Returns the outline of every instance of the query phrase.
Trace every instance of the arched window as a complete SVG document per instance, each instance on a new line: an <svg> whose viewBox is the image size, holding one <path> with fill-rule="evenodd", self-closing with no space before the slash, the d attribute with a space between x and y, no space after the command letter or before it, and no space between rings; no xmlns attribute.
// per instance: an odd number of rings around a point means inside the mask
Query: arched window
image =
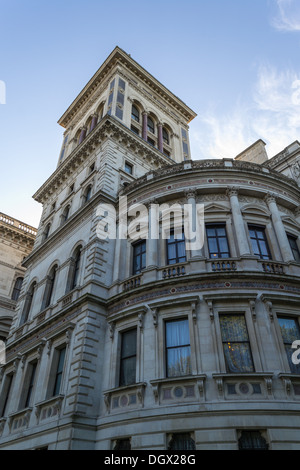
<svg viewBox="0 0 300 470"><path fill-rule="evenodd" d="M50 305L54 288L55 281L57 268L56 264L51 270L48 275L46 279L46 283L43 300L42 305L42 310Z"/></svg>
<svg viewBox="0 0 300 470"><path fill-rule="evenodd" d="M78 285L79 275L80 271L81 255L82 246L79 246L75 251L71 259L66 289L66 293L73 289Z"/></svg>
<svg viewBox="0 0 300 470"><path fill-rule="evenodd" d="M43 233L42 240L44 241L48 238L50 230L51 225L52 224L48 223L45 228Z"/></svg>
<svg viewBox="0 0 300 470"><path fill-rule="evenodd" d="M90 185L85 189L83 199L84 204L88 202L90 200L92 191L92 185Z"/></svg>
<svg viewBox="0 0 300 470"><path fill-rule="evenodd" d="M61 225L65 223L67 220L69 216L70 209L70 205L69 205L65 207L61 216Z"/></svg>
<svg viewBox="0 0 300 470"><path fill-rule="evenodd" d="M132 105L132 109L131 114L132 119L138 122L140 121L140 118L139 111L135 105Z"/></svg>
<svg viewBox="0 0 300 470"><path fill-rule="evenodd" d="M168 146L169 144L169 134L168 132L164 127L162 131L163 135L163 140Z"/></svg>
<svg viewBox="0 0 300 470"><path fill-rule="evenodd" d="M152 118L148 116L147 121L147 125L148 131L154 134L155 132L154 122L153 122Z"/></svg>
<svg viewBox="0 0 300 470"><path fill-rule="evenodd" d="M34 281L29 288L27 292L25 297L25 301L21 317L20 324L20 325L24 324L27 320L28 319L31 308L33 301L34 295L36 288L36 282Z"/></svg>
<svg viewBox="0 0 300 470"><path fill-rule="evenodd" d="M15 301L17 301L19 297L22 285L23 279L22 277L18 277L15 282L13 290L11 299Z"/></svg>

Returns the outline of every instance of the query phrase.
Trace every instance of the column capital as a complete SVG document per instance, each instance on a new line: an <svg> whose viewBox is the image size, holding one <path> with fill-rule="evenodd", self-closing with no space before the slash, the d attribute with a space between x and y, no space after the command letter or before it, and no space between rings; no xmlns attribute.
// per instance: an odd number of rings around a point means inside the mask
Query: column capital
<svg viewBox="0 0 300 470"><path fill-rule="evenodd" d="M228 186L226 192L227 196L231 197L232 196L238 196L240 188L237 186Z"/></svg>
<svg viewBox="0 0 300 470"><path fill-rule="evenodd" d="M184 189L184 194L187 199L192 198L196 199L197 193L197 189L195 188L190 188L185 190Z"/></svg>
<svg viewBox="0 0 300 470"><path fill-rule="evenodd" d="M277 197L275 193L268 192L265 196L264 199L265 202L269 205L269 204L275 202L276 204L277 200Z"/></svg>

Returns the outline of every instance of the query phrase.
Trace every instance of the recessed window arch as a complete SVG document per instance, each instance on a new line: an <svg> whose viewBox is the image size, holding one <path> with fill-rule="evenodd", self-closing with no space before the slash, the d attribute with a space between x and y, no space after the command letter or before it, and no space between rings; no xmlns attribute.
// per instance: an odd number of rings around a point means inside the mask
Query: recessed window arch
<svg viewBox="0 0 300 470"><path fill-rule="evenodd" d="M103 117L104 111L104 102L101 102L99 106L97 107L95 115L96 114L98 117L98 121Z"/></svg>
<svg viewBox="0 0 300 470"><path fill-rule="evenodd" d="M148 131L152 133L153 134L155 134L155 126L154 121L152 117L153 116L148 116L147 119L147 127Z"/></svg>
<svg viewBox="0 0 300 470"><path fill-rule="evenodd" d="M61 217L61 225L62 225L68 220L70 211L70 204L66 206L63 210Z"/></svg>
<svg viewBox="0 0 300 470"><path fill-rule="evenodd" d="M66 293L72 290L78 285L79 281L79 277L81 265L82 253L82 245L79 245L73 252L70 263L66 289Z"/></svg>
<svg viewBox="0 0 300 470"><path fill-rule="evenodd" d="M25 301L21 317L20 324L21 325L25 323L28 319L31 309L33 303L33 299L36 291L37 283L36 281L33 281L30 285L26 293L25 297Z"/></svg>
<svg viewBox="0 0 300 470"><path fill-rule="evenodd" d="M14 286L12 293L11 299L17 301L19 297L21 290L23 281L23 277L17 277L15 281Z"/></svg>
<svg viewBox="0 0 300 470"><path fill-rule="evenodd" d="M48 237L50 232L51 224L52 223L48 223L45 228L43 232L42 239L42 241L45 241Z"/></svg>
<svg viewBox="0 0 300 470"><path fill-rule="evenodd" d="M46 278L46 283L45 287L43 300L42 305L42 310L50 305L53 299L54 286L55 284L56 277L58 266L56 263L51 269L48 274Z"/></svg>
<svg viewBox="0 0 300 470"><path fill-rule="evenodd" d="M163 127L162 132L163 138L163 142L168 145L170 145L170 139L169 134L170 136L168 129L165 127Z"/></svg>
<svg viewBox="0 0 300 470"><path fill-rule="evenodd" d="M132 105L131 114L131 118L137 122L140 122L140 112L138 108L135 104Z"/></svg>
<svg viewBox="0 0 300 470"><path fill-rule="evenodd" d="M84 189L83 196L83 204L87 203L90 199L92 194L92 184L90 184Z"/></svg>

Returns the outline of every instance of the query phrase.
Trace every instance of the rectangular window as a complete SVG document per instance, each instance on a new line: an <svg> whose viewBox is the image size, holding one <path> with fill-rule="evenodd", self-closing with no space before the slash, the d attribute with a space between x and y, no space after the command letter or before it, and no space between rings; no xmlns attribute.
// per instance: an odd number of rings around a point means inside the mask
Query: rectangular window
<svg viewBox="0 0 300 470"><path fill-rule="evenodd" d="M177 320L167 321L165 325L166 345L166 367L167 377L171 377L189 375L191 374L191 354L188 319Z"/></svg>
<svg viewBox="0 0 300 470"><path fill-rule="evenodd" d="M300 374L300 364L294 364L292 361L292 356L295 351L292 347L292 343L296 340L300 340L300 332L298 319L283 317L278 317L278 320L281 331L283 341L286 352L289 365L292 373Z"/></svg>
<svg viewBox="0 0 300 470"><path fill-rule="evenodd" d="M257 256L261 259L271 259L271 256L266 236L264 227L255 226L253 225L249 225L248 227L252 246L253 254Z"/></svg>
<svg viewBox="0 0 300 470"><path fill-rule="evenodd" d="M10 393L11 388L13 379L13 374L10 374L6 376L6 377L3 390L4 394L3 407L2 405L1 417L5 416L7 406L9 401Z"/></svg>
<svg viewBox="0 0 300 470"><path fill-rule="evenodd" d="M125 163L125 170L127 173L132 175L133 171L133 167L130 163L126 162Z"/></svg>
<svg viewBox="0 0 300 470"><path fill-rule="evenodd" d="M268 445L266 441L263 436L262 436L260 431L252 430L243 430L239 439L238 446L239 444L239 450L268 450Z"/></svg>
<svg viewBox="0 0 300 470"><path fill-rule="evenodd" d="M216 224L212 225L208 224L206 227L206 231L209 253L209 258L229 258L230 256L225 224Z"/></svg>
<svg viewBox="0 0 300 470"><path fill-rule="evenodd" d="M63 372L64 362L65 358L66 348L63 348L56 352L58 352L58 359L55 377L55 379L53 391L53 396L57 396L60 392L62 376Z"/></svg>
<svg viewBox="0 0 300 470"><path fill-rule="evenodd" d="M182 229L181 235L179 234L175 234L173 229L170 233L169 237L167 240L167 264L173 264L177 263L184 262L186 261L186 257L185 242L184 232Z"/></svg>
<svg viewBox="0 0 300 470"><path fill-rule="evenodd" d="M294 257L295 261L300 262L300 254L299 249L297 243L297 237L293 236L294 235L287 234L288 240Z"/></svg>
<svg viewBox="0 0 300 470"><path fill-rule="evenodd" d="M131 125L131 129L135 134L139 135L139 131L136 127L132 126Z"/></svg>
<svg viewBox="0 0 300 470"><path fill-rule="evenodd" d="M29 364L29 369L28 371L29 375L29 381L26 396L25 404L25 408L29 407L31 403L31 399L34 386L35 374L36 374L37 362Z"/></svg>
<svg viewBox="0 0 300 470"><path fill-rule="evenodd" d="M129 438L125 438L127 439L119 439L116 441L114 446L113 449L114 450L122 451L123 450L131 450L131 443Z"/></svg>
<svg viewBox="0 0 300 470"><path fill-rule="evenodd" d="M227 372L232 373L240 373L253 372L254 368L245 318L244 315L237 315L225 314L220 316L220 323L223 348Z"/></svg>
<svg viewBox="0 0 300 470"><path fill-rule="evenodd" d="M146 266L146 242L145 240L141 240L133 245L133 273L134 275L140 273Z"/></svg>
<svg viewBox="0 0 300 470"><path fill-rule="evenodd" d="M120 376L119 385L122 386L132 384L136 382L136 353L137 333L137 329L132 329L122 333L121 340L121 351L120 372Z"/></svg>

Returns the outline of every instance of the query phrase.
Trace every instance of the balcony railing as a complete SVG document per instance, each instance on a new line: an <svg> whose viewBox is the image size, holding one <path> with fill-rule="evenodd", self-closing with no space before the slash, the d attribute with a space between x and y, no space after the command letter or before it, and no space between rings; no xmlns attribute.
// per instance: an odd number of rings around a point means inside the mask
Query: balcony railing
<svg viewBox="0 0 300 470"><path fill-rule="evenodd" d="M237 266L235 261L226 259L223 260L214 260L210 262L211 266L211 270L214 272L218 272L235 271L237 270Z"/></svg>
<svg viewBox="0 0 300 470"><path fill-rule="evenodd" d="M185 264L179 264L181 265L177 265L166 267L168 268L163 269L162 274L163 279L168 279L182 276L186 274L186 268Z"/></svg>
<svg viewBox="0 0 300 470"><path fill-rule="evenodd" d="M142 275L136 275L126 280L123 284L123 292L128 291L135 288L140 287L140 286L142 282Z"/></svg>
<svg viewBox="0 0 300 470"><path fill-rule="evenodd" d="M284 269L283 265L277 262L273 261L260 261L262 266L263 271L267 273L276 274L284 274Z"/></svg>

